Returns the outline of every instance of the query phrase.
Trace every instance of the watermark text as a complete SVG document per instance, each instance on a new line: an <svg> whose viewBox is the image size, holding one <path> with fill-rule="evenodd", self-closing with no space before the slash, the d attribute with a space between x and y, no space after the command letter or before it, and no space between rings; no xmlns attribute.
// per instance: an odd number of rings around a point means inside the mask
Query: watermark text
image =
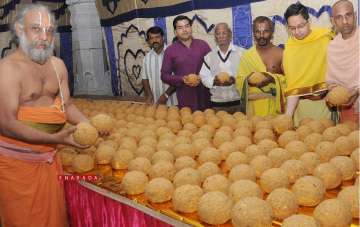
<svg viewBox="0 0 360 227"><path fill-rule="evenodd" d="M58 180L61 181L78 181L82 180L85 181L97 181L101 180L101 176L97 175L58 175Z"/></svg>

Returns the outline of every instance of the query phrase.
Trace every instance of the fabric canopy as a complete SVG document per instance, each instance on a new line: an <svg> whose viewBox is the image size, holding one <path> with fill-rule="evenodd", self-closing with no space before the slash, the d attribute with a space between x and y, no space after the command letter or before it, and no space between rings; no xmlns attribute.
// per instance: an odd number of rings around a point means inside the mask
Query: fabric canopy
<svg viewBox="0 0 360 227"><path fill-rule="evenodd" d="M161 0L130 0L126 1L116 0L97 0L96 3L101 21L101 26L113 26L137 18L153 18L171 16L199 9L219 9L231 7L254 2L265 1L263 0L229 0L225 1L213 0L169 0L165 1Z"/></svg>

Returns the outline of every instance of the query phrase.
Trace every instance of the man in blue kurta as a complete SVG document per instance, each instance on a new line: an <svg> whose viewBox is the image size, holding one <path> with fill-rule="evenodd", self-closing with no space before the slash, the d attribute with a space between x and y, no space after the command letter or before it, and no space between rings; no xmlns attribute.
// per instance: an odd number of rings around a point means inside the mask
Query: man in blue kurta
<svg viewBox="0 0 360 227"><path fill-rule="evenodd" d="M210 47L205 41L192 38L192 22L188 17L180 15L174 19L173 24L177 41L175 42L166 49L164 54L164 58L161 71L161 77L162 81L172 86L176 87L176 91L179 107L190 107L192 111L199 110L204 110L210 107L210 94L208 88L204 87L198 75L196 84L188 80L188 75L193 74L199 74L203 61L205 55L211 51Z"/></svg>

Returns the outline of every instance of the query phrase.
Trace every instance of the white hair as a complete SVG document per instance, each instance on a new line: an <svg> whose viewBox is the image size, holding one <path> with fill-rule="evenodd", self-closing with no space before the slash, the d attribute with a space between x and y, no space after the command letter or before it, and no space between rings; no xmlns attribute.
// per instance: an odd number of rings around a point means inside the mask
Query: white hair
<svg viewBox="0 0 360 227"><path fill-rule="evenodd" d="M216 31L220 26L224 26L229 33L232 33L232 31L228 24L224 22L221 22L217 24L216 25L214 29L215 33Z"/></svg>
<svg viewBox="0 0 360 227"><path fill-rule="evenodd" d="M50 43L47 41L43 41L42 44L47 46L46 47L45 49L37 49L33 47L42 41L33 42L29 43L24 33L22 33L19 38L19 43L20 47L31 60L40 64L44 64L49 57L53 54L54 46L54 40Z"/></svg>
<svg viewBox="0 0 360 227"><path fill-rule="evenodd" d="M24 21L25 17L29 11L36 10L40 11L44 11L49 14L51 22L54 27L55 31L56 29L56 22L54 14L51 11L48 7L42 4L36 3L32 3L28 4L23 4L19 5L20 9L18 10L17 10L15 18L11 27L11 33L12 31L14 42L15 40L18 45L19 41L19 38L16 33L15 26L17 24L21 26L22 28L24 25Z"/></svg>
<svg viewBox="0 0 360 227"><path fill-rule="evenodd" d="M47 41L37 41L29 42L25 34L24 33L16 34L15 29L16 24L22 28L24 27L24 20L28 12L35 10L45 12L50 16L50 21L55 28L55 17L47 6L40 4L36 3L34 4L24 4L22 8L17 12L12 28L13 36L14 34L15 41L30 59L37 63L41 64L45 63L48 58L52 55L54 48L54 40L50 43ZM46 46L43 50L34 48L39 43Z"/></svg>

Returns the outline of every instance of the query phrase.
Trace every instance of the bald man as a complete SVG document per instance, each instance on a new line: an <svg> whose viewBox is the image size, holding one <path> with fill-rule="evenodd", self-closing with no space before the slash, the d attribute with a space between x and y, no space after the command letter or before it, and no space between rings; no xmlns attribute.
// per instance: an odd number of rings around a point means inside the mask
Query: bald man
<svg viewBox="0 0 360 227"><path fill-rule="evenodd" d="M352 121L359 122L359 58L359 30L357 24L356 25L357 20L353 5L349 0L340 0L335 3L332 8L332 14L331 21L337 33L336 37L331 41L328 47L328 54L327 58L328 64L327 68L326 81L330 90L338 85L348 88L351 94L351 97L348 103L337 107L340 113L340 121L343 122L348 120Z"/></svg>
<svg viewBox="0 0 360 227"><path fill-rule="evenodd" d="M52 227L67 226L67 217L63 190L63 186L57 176L62 173L61 165L56 155L56 144L63 144L83 148L78 144L74 142L72 135L74 128L62 129L66 121L75 124L88 119L70 102L67 71L63 61L51 55L54 47L55 25L55 20L48 8L39 4L29 4L17 13L14 25L14 34L19 41L19 46L15 52L0 61L0 212L1 226L34 227L47 226Z"/></svg>
<svg viewBox="0 0 360 227"><path fill-rule="evenodd" d="M219 23L215 26L214 35L217 47L205 56L203 64L200 73L201 80L204 85L205 86L210 89L211 97L211 106L216 110L224 110L230 113L233 113L240 110L240 97L235 86L235 76L238 69L240 58L244 49L232 44L232 32L227 23ZM228 81L221 81L218 76L221 73L226 73L230 76Z"/></svg>

